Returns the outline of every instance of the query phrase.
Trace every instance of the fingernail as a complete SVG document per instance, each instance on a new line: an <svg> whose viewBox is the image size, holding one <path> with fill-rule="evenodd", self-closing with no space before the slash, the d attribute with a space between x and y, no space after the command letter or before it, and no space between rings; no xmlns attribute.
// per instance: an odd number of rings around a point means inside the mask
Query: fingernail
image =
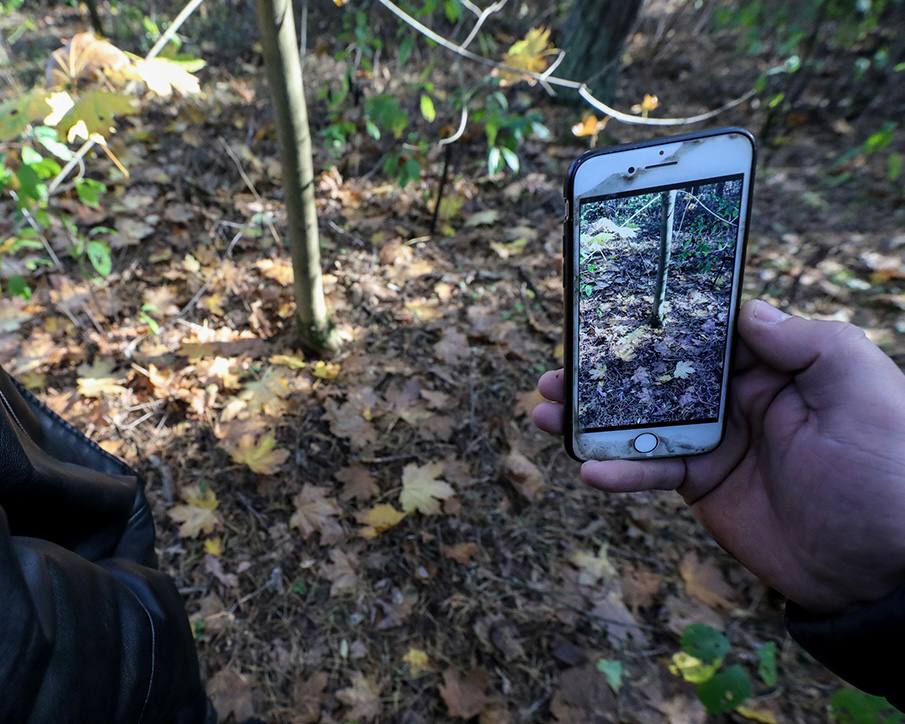
<svg viewBox="0 0 905 724"><path fill-rule="evenodd" d="M790 315L775 307L761 300L757 300L753 312L753 316L757 321L769 324L774 324L789 318Z"/></svg>

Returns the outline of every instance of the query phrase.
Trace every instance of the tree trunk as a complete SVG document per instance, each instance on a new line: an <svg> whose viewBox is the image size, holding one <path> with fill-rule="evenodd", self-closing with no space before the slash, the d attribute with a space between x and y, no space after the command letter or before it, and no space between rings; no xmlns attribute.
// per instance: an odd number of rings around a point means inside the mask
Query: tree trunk
<svg viewBox="0 0 905 724"><path fill-rule="evenodd" d="M661 192L661 217L659 259L650 324L655 327L661 327L663 319L663 309L666 296L668 271L670 262L676 195L676 190Z"/></svg>
<svg viewBox="0 0 905 724"><path fill-rule="evenodd" d="M625 42L639 13L643 0L573 0L570 12L565 24L563 36L566 40L562 45L567 54L555 75L587 83L594 95L605 102L613 100Z"/></svg>
<svg viewBox="0 0 905 724"><path fill-rule="evenodd" d="M101 18L97 6L97 0L86 0L86 4L88 9L90 18L93 28L97 35L101 36L105 35Z"/></svg>
<svg viewBox="0 0 905 724"><path fill-rule="evenodd" d="M280 143L284 193L294 274L294 287L299 325L304 344L318 352L331 351L335 345L324 297L315 196L312 148L300 60L291 0L257 0L258 23L268 80L273 100L276 124Z"/></svg>

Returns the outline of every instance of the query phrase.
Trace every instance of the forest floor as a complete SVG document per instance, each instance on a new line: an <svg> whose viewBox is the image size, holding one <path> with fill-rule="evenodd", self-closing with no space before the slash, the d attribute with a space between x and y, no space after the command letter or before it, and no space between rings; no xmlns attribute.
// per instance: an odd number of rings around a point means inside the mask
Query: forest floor
<svg viewBox="0 0 905 724"><path fill-rule="evenodd" d="M616 427L648 422L715 419L718 413L725 347L725 331L731 293L730 277L722 271L733 266L733 247L726 243L711 272L703 270L700 257L693 255L683 261L677 252L686 240L677 235L673 240L674 254L669 268L666 299L659 328L650 324L660 242L658 238L615 239L599 247L604 260L593 274L583 269L580 283L593 285L592 293L580 297L582 333L580 346L579 407L583 427Z"/></svg>
<svg viewBox="0 0 905 724"><path fill-rule="evenodd" d="M605 496L583 487L560 441L536 432L529 419L537 376L560 364L562 315L560 262L561 182L565 167L585 148L567 133L579 110L543 105L553 141L526 143L521 175L498 180L484 177L481 147L461 152L452 194L462 202L434 238L427 234L439 163L422 183L403 190L376 175L332 167L319 155L318 197L329 302L345 342L341 355L326 364L303 358L291 341L292 295L288 255L270 232L285 232L275 140L261 68L237 62L232 75L214 66L204 74L205 100L159 106L130 121L114 147L132 176L112 189L112 202L96 213L73 203L80 225L116 228L115 273L99 284L48 272L37 282L34 299L0 301L0 362L81 429L143 470L158 529L161 566L176 579L193 623L204 674L223 716L255 714L272 722L355 721L429 722L474 716L488 722L701 722L707 717L692 688L668 671L684 626L701 621L723 629L754 680L760 721L821 722L839 681L814 662L784 633L782 601L720 550L672 493ZM791 311L858 323L901 364L905 363L905 293L902 195L868 164L853 169L857 182L833 188L823 183L826 166L853 137L816 118L760 156L744 295L765 297ZM621 84L659 94L663 111L675 115L719 104L751 87L744 69L715 78L675 70L689 59L676 38L647 75L631 66ZM382 533L363 514L377 503L393 503L412 484L434 493L417 511ZM701 66L730 69L739 57L734 46L699 38ZM770 688L756 678L757 647L778 644L779 683ZM617 695L595 666L599 659L621 661L625 675ZM718 121L757 128L763 114L740 107ZM611 125L604 143L641 139L648 131ZM149 303L161 330L152 335L140 308ZM307 70L315 87L320 60L312 56ZM241 455L263 472L233 462Z"/></svg>

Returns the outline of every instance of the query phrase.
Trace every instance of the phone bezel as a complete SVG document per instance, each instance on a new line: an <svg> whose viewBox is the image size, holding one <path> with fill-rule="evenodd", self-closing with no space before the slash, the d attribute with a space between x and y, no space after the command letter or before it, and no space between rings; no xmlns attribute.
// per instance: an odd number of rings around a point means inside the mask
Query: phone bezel
<svg viewBox="0 0 905 724"><path fill-rule="evenodd" d="M703 454L717 447L723 438L730 391L730 375L735 353L736 321L743 285L743 277L752 203L757 149L753 135L744 128L729 127L655 139L590 151L577 158L570 166L565 179L564 192L566 207L563 236L563 276L565 311L564 387L565 393L564 446L569 455L577 460L596 459L645 459ZM659 425L610 431L581 433L577 430L575 417L576 303L575 231L577 206L575 183L579 169L591 159L617 154L622 156L619 161L627 169L632 165L644 173L621 174L621 179L609 178L605 181L612 184L604 193L618 193L663 185L661 173L648 167L673 158L686 142L695 142L688 147L694 148L710 139L726 135L742 136L750 145L750 165L743 156L729 173L744 174L743 183L747 185L744 200L744 226L738 248L733 282L735 289L730 310L728 350L720 413L717 422L685 425L668 425L669 433L662 433ZM662 443L651 453L637 453L632 444L633 439L644 432L655 432ZM697 174L686 168L678 179L672 178L667 183L678 185L715 175L707 173ZM662 154L651 155L649 149L664 150ZM669 155L664 149L671 145L677 145ZM642 176L646 179L643 183L635 183Z"/></svg>

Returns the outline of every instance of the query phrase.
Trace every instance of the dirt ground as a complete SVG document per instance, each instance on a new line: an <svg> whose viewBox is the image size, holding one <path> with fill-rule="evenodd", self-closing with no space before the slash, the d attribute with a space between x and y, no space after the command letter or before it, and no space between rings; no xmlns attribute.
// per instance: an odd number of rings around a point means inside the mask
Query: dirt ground
<svg viewBox="0 0 905 724"><path fill-rule="evenodd" d="M529 419L538 374L560 364L562 315L560 266L561 180L568 163L586 147L567 133L579 112L536 96L554 139L527 142L518 177L488 179L478 144L458 155L453 193L463 201L446 234L427 236L439 160L421 182L402 191L365 165L331 168L319 154L318 197L329 301L345 341L342 353L327 365L300 359L290 331L292 297L286 251L269 233L285 231L275 140L262 72L245 61L228 70L210 67L203 101L160 106L131 122L116 147L132 178L114 189L109 209L78 220L85 225L111 225L121 234L113 275L98 285L45 273L31 303L5 309L0 360L67 418L143 471L158 527L161 566L176 579L193 624L204 673L220 709L275 722L438 722L469 714L488 722L701 722L707 718L692 689L667 668L685 624L702 621L723 629L733 644L731 657L755 671L757 646L778 644L779 682L771 688L756 679L752 708L781 722L826 722L828 699L841 683L808 657L784 632L782 601L726 556L671 493L605 496L582 487L561 443L534 430ZM856 135L816 117L760 155L744 296L768 298L791 312L859 323L900 365L905 364L904 198L870 162L854 168L855 184L826 186L825 168ZM658 52L657 63L631 65L621 79L623 99L654 91L670 115L702 110L746 91L757 71L737 67L734 44L705 38L690 61L680 36ZM256 474L224 452L226 407L262 380L277 380L261 400L262 417L284 457L271 474ZM376 537L362 537L361 514L375 503L395 503L412 474L445 482L454 490L432 514L414 513ZM194 486L218 500L213 534L187 538L170 514ZM758 129L764 111L746 103L718 120ZM619 694L605 684L595 662L620 660L625 672ZM611 123L601 143L626 142L649 132ZM311 56L309 87L332 67L328 57ZM162 329L154 336L139 315L152 301ZM112 380L103 395L89 396L79 378ZM68 303L76 323L59 312Z"/></svg>

